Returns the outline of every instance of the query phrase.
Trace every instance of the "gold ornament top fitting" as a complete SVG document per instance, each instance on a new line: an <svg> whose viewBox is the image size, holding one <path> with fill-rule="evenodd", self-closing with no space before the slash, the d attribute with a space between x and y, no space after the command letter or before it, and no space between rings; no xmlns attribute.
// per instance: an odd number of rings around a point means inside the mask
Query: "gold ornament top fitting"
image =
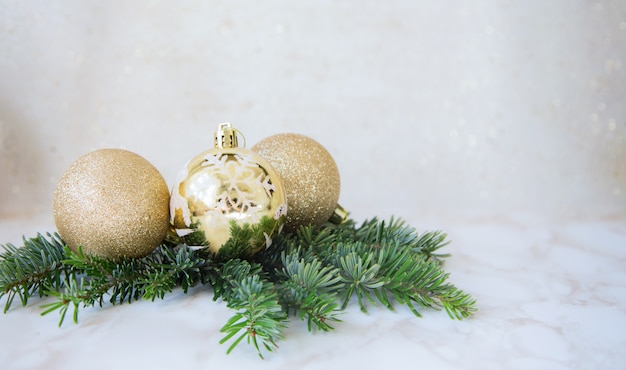
<svg viewBox="0 0 626 370"><path fill-rule="evenodd" d="M234 148L238 147L238 141L237 134L241 135L244 140L244 148L245 146L245 138L241 132L232 126L231 122L220 123L217 130L214 134L214 144L215 148Z"/></svg>
<svg viewBox="0 0 626 370"><path fill-rule="evenodd" d="M348 216L348 212L345 208L338 204L337 205L334 211L329 220L329 222L330 222L334 224L341 224L345 222L347 220Z"/></svg>

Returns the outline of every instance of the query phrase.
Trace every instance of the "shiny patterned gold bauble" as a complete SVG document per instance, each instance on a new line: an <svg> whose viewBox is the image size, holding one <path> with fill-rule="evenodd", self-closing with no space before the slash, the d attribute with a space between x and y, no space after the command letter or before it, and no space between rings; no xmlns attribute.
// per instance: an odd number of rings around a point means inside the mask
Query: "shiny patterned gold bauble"
<svg viewBox="0 0 626 370"><path fill-rule="evenodd" d="M319 226L329 220L337 208L340 191L340 178L338 168L331 154L319 143L313 139L303 135L291 133L286 133L268 137L255 144L251 149L265 158L277 169L284 181L289 209L285 226L286 230L293 231L302 225L308 225Z"/></svg>
<svg viewBox="0 0 626 370"><path fill-rule="evenodd" d="M70 166L58 182L54 195L53 208L54 220L59 233L70 248L76 251L80 245L85 253L116 259L123 257L142 257L148 254L161 244L169 228L169 193L167 184L160 172L150 163L139 155L129 151L118 149L101 149L89 153L81 157Z"/></svg>
<svg viewBox="0 0 626 370"><path fill-rule="evenodd" d="M238 146L237 139L238 132L229 122L219 125L215 138L215 147L199 154L190 161L179 174L172 189L170 205L171 221L177 232L186 244L194 246L207 246L211 252L227 258L238 257L248 257L271 245L273 236L281 231L287 210L285 191L279 174L268 161L252 151ZM236 231L240 235L250 235L243 243L229 242Z"/></svg>

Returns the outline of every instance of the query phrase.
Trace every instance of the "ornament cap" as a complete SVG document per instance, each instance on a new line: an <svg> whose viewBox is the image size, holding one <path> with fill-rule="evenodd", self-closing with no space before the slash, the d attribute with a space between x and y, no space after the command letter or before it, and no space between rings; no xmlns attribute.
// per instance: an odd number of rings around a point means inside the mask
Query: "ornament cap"
<svg viewBox="0 0 626 370"><path fill-rule="evenodd" d="M334 210L333 213L328 221L334 224L341 224L345 222L347 220L348 216L348 212L345 208L338 204Z"/></svg>
<svg viewBox="0 0 626 370"><path fill-rule="evenodd" d="M227 122L219 124L218 129L214 134L214 148L234 148L238 147L238 140L237 135L240 134L241 136L241 132L232 126L231 122ZM245 146L245 136L244 138L244 148Z"/></svg>

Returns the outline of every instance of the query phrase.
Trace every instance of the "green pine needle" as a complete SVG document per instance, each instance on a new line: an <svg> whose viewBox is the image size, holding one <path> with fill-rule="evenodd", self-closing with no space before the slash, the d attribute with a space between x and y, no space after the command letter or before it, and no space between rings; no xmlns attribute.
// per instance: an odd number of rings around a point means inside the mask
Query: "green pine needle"
<svg viewBox="0 0 626 370"><path fill-rule="evenodd" d="M195 285L210 285L215 299L222 299L234 313L221 329L224 336L219 343L230 343L226 353L231 353L242 341L252 345L262 359L264 351L274 352L292 315L306 322L308 330L330 331L354 298L364 313L372 305L379 304L393 311L398 303L405 306L419 318L422 309L444 310L451 319L466 319L476 312L476 300L449 282L449 275L443 268L444 260L451 255L440 252L448 243L445 233L437 231L420 234L401 220L393 218L386 222L374 218L357 226L351 219L340 225L327 224L320 228L302 227L294 233L275 236L271 247L251 257L246 242L252 240L253 228L234 228L228 254L213 255L205 249L193 249L185 245L175 245L168 241L144 258L111 260L68 249L58 234L38 234L35 238L23 240L23 246L4 245L4 252L0 253L0 298L5 297L4 312L8 312L17 297L26 306L34 296L50 297L51 301L42 305L42 315L59 312L59 327L69 313L77 324L79 308L99 305L129 303L140 299L153 301L164 297L175 289L180 289L185 293Z"/></svg>
<svg viewBox="0 0 626 370"><path fill-rule="evenodd" d="M18 296L23 306L27 305L30 298L34 295L45 296L47 288L62 289L63 285L63 279L67 278L70 268L63 263L65 256L64 244L58 234L53 235L48 232L47 236L39 234L34 238L29 239L23 238L23 247L17 247L11 244L3 245L5 251L0 254L0 297L7 296L4 309L5 314L11 307L15 297Z"/></svg>
<svg viewBox="0 0 626 370"><path fill-rule="evenodd" d="M227 353L231 352L244 337L253 344L259 356L263 358L259 344L271 352L277 349L276 340L283 338L282 332L286 325L287 316L281 306L272 283L264 280L258 274L244 278L241 282L235 282L233 291L228 302L228 307L238 311L220 330L227 335L220 341L221 345L239 333L239 335L228 349Z"/></svg>

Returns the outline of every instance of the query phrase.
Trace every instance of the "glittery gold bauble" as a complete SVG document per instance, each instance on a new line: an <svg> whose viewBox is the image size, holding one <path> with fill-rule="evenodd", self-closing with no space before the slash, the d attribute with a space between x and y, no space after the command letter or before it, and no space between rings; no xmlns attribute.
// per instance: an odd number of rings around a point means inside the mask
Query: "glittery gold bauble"
<svg viewBox="0 0 626 370"><path fill-rule="evenodd" d="M80 245L85 253L116 259L123 257L142 257L148 254L161 244L169 228L169 193L167 184L158 170L144 158L132 152L119 149L103 149L88 153L77 160L69 167L58 183L54 195L53 211L55 223L59 233L70 248L76 251Z"/></svg>
<svg viewBox="0 0 626 370"><path fill-rule="evenodd" d="M269 162L250 150L237 146L237 130L233 128L229 122L220 125L215 135L215 147L199 154L191 160L179 174L172 190L170 204L171 222L186 244L198 246L207 246L212 253L228 257L248 257L271 245L272 237L282 229L287 208L284 186L278 173ZM241 249L241 243L227 243L235 230L247 229L250 233L245 248ZM233 248L224 248L228 244Z"/></svg>
<svg viewBox="0 0 626 370"><path fill-rule="evenodd" d="M272 136L264 139L254 145L251 149L265 158L277 169L284 181L289 209L285 226L287 230L292 231L303 225L319 226L329 220L338 206L338 201L340 190L340 178L337 166L331 155L321 144L309 137L299 134L287 133Z"/></svg>

